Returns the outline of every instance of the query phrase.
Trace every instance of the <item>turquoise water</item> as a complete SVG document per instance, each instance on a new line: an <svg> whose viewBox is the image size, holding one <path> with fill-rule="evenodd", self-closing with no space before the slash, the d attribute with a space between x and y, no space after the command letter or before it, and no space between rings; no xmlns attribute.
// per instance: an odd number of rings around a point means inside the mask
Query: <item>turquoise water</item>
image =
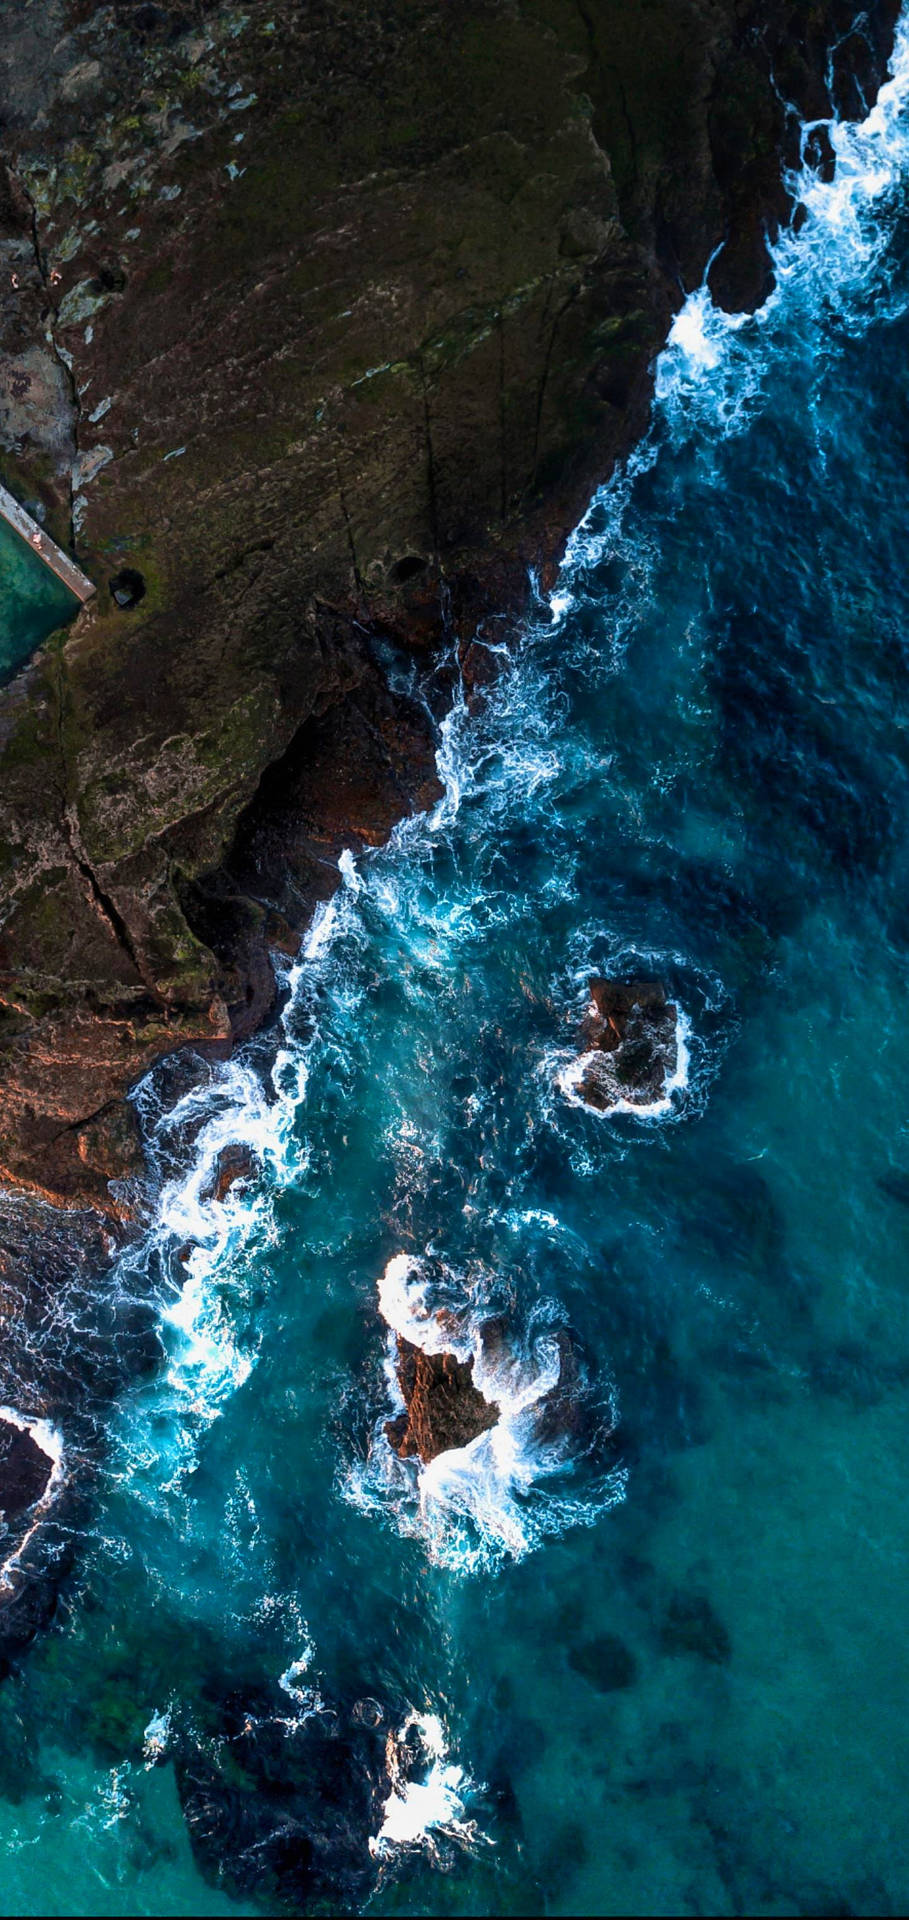
<svg viewBox="0 0 909 1920"><path fill-rule="evenodd" d="M71 619L78 608L78 600L31 550L28 543L0 518L0 682L11 677L50 633Z"/></svg>
<svg viewBox="0 0 909 1920"><path fill-rule="evenodd" d="M332 1885L305 1879L301 1805L347 1831L354 1767L300 1774L309 1734L330 1724L347 1741L353 1701L374 1700L384 1736L422 1715L424 1747L399 1797L340 1853L334 1900L386 1913L893 1913L908 1901L905 1491L909 1406L906 870L909 820L909 593L905 575L909 373L909 41L902 39L893 84L863 129L835 128L836 182L801 181L808 218L778 247L778 289L760 316L732 321L692 296L661 359L652 434L578 529L552 603L542 604L484 711L454 704L439 748L445 799L379 852L341 862L341 885L290 976L277 1056L262 1042L167 1105L153 1082L140 1095L165 1187L147 1248L122 1263L122 1290L159 1297L166 1359L117 1412L102 1492L64 1616L0 1693L0 1858L9 1913L221 1913L330 1908ZM492 1310L505 1313L516 1370L499 1376L503 1431L420 1476L387 1450L389 1320L412 1314L420 1274L475 1326ZM689 1074L663 1117L604 1119L560 1090L593 970L662 976L688 1020ZM555 1328L572 1328L585 1365L584 1418L561 1450L541 1450L520 1405L543 1391ZM203 1198L218 1148L240 1138L258 1151L263 1173L251 1193ZM356 1902L345 1876L359 1846Z"/></svg>

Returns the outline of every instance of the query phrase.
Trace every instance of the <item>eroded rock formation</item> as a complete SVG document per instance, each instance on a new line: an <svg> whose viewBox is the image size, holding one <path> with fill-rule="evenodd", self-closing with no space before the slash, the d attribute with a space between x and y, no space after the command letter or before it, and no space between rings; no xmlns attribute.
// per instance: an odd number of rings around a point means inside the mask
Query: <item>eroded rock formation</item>
<svg viewBox="0 0 909 1920"><path fill-rule="evenodd" d="M393 820L434 795L433 728L423 707L388 691L388 648L467 644L484 615L519 612L531 565L548 580L569 527L646 419L652 358L678 305L723 240L712 283L727 305L754 304L767 284L764 229L783 213L782 161L794 153L784 100L814 117L828 111L828 60L838 106L854 112L881 77L898 0L878 0L862 13L838 0L461 0L361 0L241 9L217 0L95 6L91 0L8 0L0 19L0 474L97 581L97 601L0 695L0 1177L64 1199L128 1206L108 1188L139 1165L139 1143L122 1094L152 1059L185 1042L221 1051L267 1015L273 993L269 946L291 942L332 881L339 850L380 840Z"/></svg>
<svg viewBox="0 0 909 1920"><path fill-rule="evenodd" d="M426 1465L443 1452L463 1447L496 1424L500 1407L485 1398L473 1382L473 1357L463 1361L451 1352L428 1353L397 1335L397 1376L407 1410L386 1423L385 1431L392 1448L403 1459L418 1456Z"/></svg>
<svg viewBox="0 0 909 1920"><path fill-rule="evenodd" d="M661 1100L678 1064L678 1011L668 1000L660 982L639 980L617 981L597 976L590 979L590 1007L582 1027L583 1069L577 1083L577 1092L591 1105L603 1111L623 1102L644 1106Z"/></svg>

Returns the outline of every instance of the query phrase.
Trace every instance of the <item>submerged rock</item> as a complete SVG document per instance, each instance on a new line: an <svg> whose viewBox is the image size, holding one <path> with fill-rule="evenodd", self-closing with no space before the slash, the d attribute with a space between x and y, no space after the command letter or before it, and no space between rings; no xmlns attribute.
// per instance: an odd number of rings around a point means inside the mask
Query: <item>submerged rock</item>
<svg viewBox="0 0 909 1920"><path fill-rule="evenodd" d="M185 1732L176 1754L176 1781L194 1855L202 1873L234 1898L248 1898L310 1912L313 1902L332 1903L325 1910L355 1911L369 1892L375 1874L368 1843L381 1825L384 1798L389 1792L383 1724L364 1724L363 1716L339 1703L294 1720L287 1716L287 1703L262 1690L230 1694L205 1714L206 1728Z"/></svg>
<svg viewBox="0 0 909 1920"><path fill-rule="evenodd" d="M661 982L640 980L618 981L596 976L590 979L591 1004L581 1031L584 1046L583 1069L575 1083L575 1091L589 1104L603 1111L624 1102L644 1107L664 1098L667 1084L678 1067L678 1008L668 1001Z"/></svg>
<svg viewBox="0 0 909 1920"><path fill-rule="evenodd" d="M570 1328L559 1328L552 1334L558 1351L559 1374L555 1385L540 1397L534 1410L537 1445L551 1447L567 1441L584 1443L590 1437L591 1411L585 1392L586 1385L578 1340Z"/></svg>
<svg viewBox="0 0 909 1920"><path fill-rule="evenodd" d="M404 1460L417 1455L426 1465L443 1452L462 1447L496 1424L500 1407L486 1399L473 1382L473 1357L463 1362L452 1353L427 1353L397 1335L397 1375L407 1410L384 1425L391 1448Z"/></svg>
<svg viewBox="0 0 909 1920"><path fill-rule="evenodd" d="M678 1591L671 1597L660 1631L661 1644L665 1652L674 1655L691 1653L715 1664L725 1664L731 1656L731 1641L728 1631L706 1596Z"/></svg>
<svg viewBox="0 0 909 1920"><path fill-rule="evenodd" d="M633 1685L637 1677L637 1662L633 1653L617 1635L602 1633L582 1642L568 1652L568 1662L572 1669L599 1691L608 1692L624 1690Z"/></svg>

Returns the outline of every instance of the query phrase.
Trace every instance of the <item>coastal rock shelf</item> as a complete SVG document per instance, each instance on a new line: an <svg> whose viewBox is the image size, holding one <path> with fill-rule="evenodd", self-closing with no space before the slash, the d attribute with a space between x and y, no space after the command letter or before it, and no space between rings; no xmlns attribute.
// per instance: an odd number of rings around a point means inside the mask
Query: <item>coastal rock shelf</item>
<svg viewBox="0 0 909 1920"><path fill-rule="evenodd" d="M266 10L211 0L11 0L0 9L0 473L96 588L64 630L43 617L0 688L0 1740L0 1860L11 1913L114 1904L141 1913L394 1909L418 1912L904 1911L901 1745L908 1717L893 1682L904 1530L899 1423L905 1412L902 1115L909 770L898 387L905 364L909 37L901 27L893 82L862 126L831 127L842 168L801 182L805 214L778 241L779 284L757 323L728 315L761 300L800 113L860 112L882 78L896 7L834 0L276 0ZM46 591L73 594L0 516ZM577 516L646 428L646 445Z"/></svg>
<svg viewBox="0 0 909 1920"><path fill-rule="evenodd" d="M653 358L681 301L716 251L711 285L729 307L754 306L769 284L765 235L787 208L782 169L797 156L797 112L857 111L884 71L897 0L875 0L856 31L840 0L806 9L792 0L588 0L468 0L454 11L442 0L352 0L340 11L283 1L244 13L217 0L88 9L78 0L14 1L0 17L0 68L7 77L0 179L0 474L20 498L41 500L49 537L77 551L98 591L67 637L0 697L0 882L7 898L0 969L0 1176L55 1200L123 1210L142 1150L123 1095L152 1060L186 1043L222 1054L269 1016L276 996L270 952L292 948L346 847L371 846L436 795L434 727L424 707L390 690L388 671L403 651L468 644L491 612L497 640L526 604L531 569L545 582L592 491L647 421Z"/></svg>

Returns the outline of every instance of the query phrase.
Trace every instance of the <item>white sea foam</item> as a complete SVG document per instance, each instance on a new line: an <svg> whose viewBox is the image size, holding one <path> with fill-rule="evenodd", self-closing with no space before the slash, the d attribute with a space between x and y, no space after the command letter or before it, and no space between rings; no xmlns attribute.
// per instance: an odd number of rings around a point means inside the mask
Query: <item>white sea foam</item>
<svg viewBox="0 0 909 1920"><path fill-rule="evenodd" d="M451 1838L466 1846L480 1838L476 1823L466 1818L466 1802L473 1785L463 1768L449 1759L442 1722L436 1714L411 1711L400 1728L388 1738L385 1756L392 1790L383 1805L383 1823L377 1835L369 1840L372 1856L382 1860L402 1848L427 1847L431 1850L437 1837ZM417 1733L422 1763L419 1777L410 1776L413 1765L412 1736Z"/></svg>
<svg viewBox="0 0 909 1920"><path fill-rule="evenodd" d="M499 1411L496 1423L465 1446L440 1453L429 1464L397 1457L384 1434L386 1413L376 1423L367 1460L350 1467L342 1484L346 1495L359 1509L389 1517L401 1532L421 1538L431 1559L453 1570L470 1573L492 1569L505 1558L521 1559L549 1534L577 1524L589 1524L624 1495L625 1476L621 1469L593 1476L575 1498L553 1491L546 1483L572 1465L570 1443L558 1433L541 1439L540 1422L544 1402L563 1376L557 1311L551 1306L541 1307L524 1336L511 1329L495 1343L483 1337L483 1325L491 1317L483 1302L483 1278L464 1279L442 1265L399 1254L389 1262L379 1284L380 1309L389 1327L384 1369L390 1404L396 1413L405 1410L396 1375L397 1334L430 1353L454 1351L463 1359L473 1357L473 1384ZM429 1305L435 1289L445 1296L442 1311ZM609 1404L608 1425L614 1425L615 1409ZM450 1302L459 1295L461 1305L453 1311Z"/></svg>
<svg viewBox="0 0 909 1920"><path fill-rule="evenodd" d="M253 1165L277 1185L289 1184L298 1171L290 1135L292 1117L287 1102L271 1098L260 1074L239 1059L215 1070L162 1117L157 1134L159 1153L185 1130L195 1130L190 1164L163 1182L150 1239L172 1261L174 1249L183 1248L182 1280L161 1302L161 1324L167 1357L165 1370L130 1409L129 1425L122 1434L121 1473L136 1474L149 1491L158 1482L171 1487L195 1462L199 1434L219 1416L230 1397L245 1383L256 1360L256 1333L235 1316L245 1297L245 1267L251 1249L268 1242L271 1218L271 1190L258 1175L229 1187L219 1199L216 1190L220 1156L226 1148L247 1148ZM155 1099L151 1081L143 1091L147 1109Z"/></svg>
<svg viewBox="0 0 909 1920"><path fill-rule="evenodd" d="M163 1711L154 1711L144 1730L143 1741L143 1756L146 1768L156 1765L166 1754L170 1743L172 1724L171 1711L169 1707Z"/></svg>
<svg viewBox="0 0 909 1920"><path fill-rule="evenodd" d="M801 167L787 182L801 212L799 224L785 226L771 250L777 284L755 314L730 314L715 305L706 282L689 295L675 320L656 368L656 413L677 439L713 428L728 434L746 426L761 398L763 372L777 337L791 355L793 337L799 337L806 359L829 354L839 323L849 336L886 315L890 302L885 257L890 244L891 212L901 194L909 150L909 15L905 11L898 25L890 74L866 118L860 122L816 121L803 130ZM831 179L825 180L809 158L808 135L824 125L837 161Z"/></svg>

